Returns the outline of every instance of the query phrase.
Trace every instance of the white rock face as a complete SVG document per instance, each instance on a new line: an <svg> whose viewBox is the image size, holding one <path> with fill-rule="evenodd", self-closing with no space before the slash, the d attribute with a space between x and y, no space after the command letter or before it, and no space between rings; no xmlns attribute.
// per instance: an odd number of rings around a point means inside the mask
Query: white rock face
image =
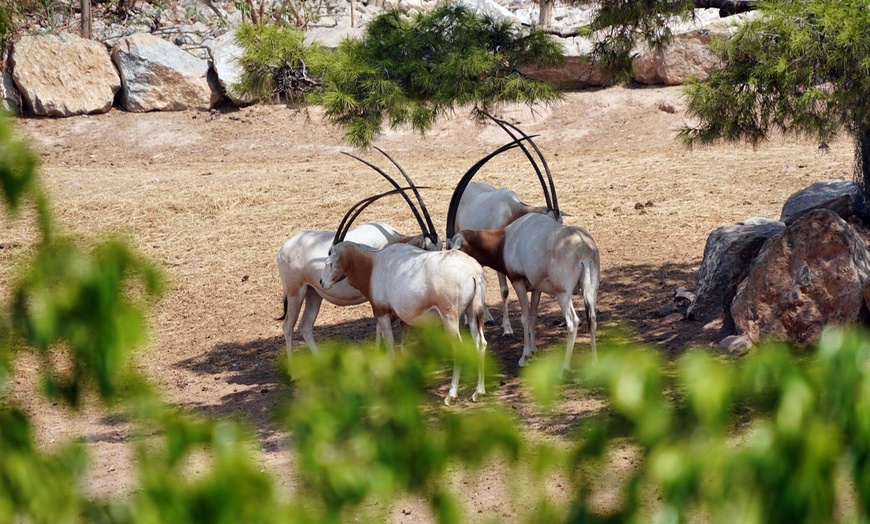
<svg viewBox="0 0 870 524"><path fill-rule="evenodd" d="M214 93L207 80L208 62L195 56L160 38L149 34L135 34L122 39L113 48L111 57L121 74L121 105L127 110L133 112L143 112L161 110L169 111L194 109L205 110L209 109L220 100L219 93Z"/></svg>
<svg viewBox="0 0 870 524"><path fill-rule="evenodd" d="M213 58L213 66L220 85L225 91L229 99L234 103L238 105L253 103L253 99L247 98L236 93L232 90L232 85L238 82L241 78L242 70L238 62L239 57L243 54L243 50L234 39L234 30L218 37L208 44Z"/></svg>
<svg viewBox="0 0 870 524"><path fill-rule="evenodd" d="M21 113L21 100L20 95L15 87L11 73L2 70L2 78L0 78L0 108L16 115Z"/></svg>
<svg viewBox="0 0 870 524"><path fill-rule="evenodd" d="M15 43L11 58L14 81L26 105L35 115L59 117L107 112L112 106L115 94L121 87L119 75L111 61L107 50L102 43L70 35L52 36L25 36Z"/></svg>

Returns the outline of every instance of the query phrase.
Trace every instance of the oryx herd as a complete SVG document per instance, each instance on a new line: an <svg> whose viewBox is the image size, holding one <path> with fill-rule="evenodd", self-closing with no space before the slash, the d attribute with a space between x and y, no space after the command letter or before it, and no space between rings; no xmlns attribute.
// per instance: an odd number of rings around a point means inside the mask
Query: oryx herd
<svg viewBox="0 0 870 524"><path fill-rule="evenodd" d="M531 137L509 122L486 115L500 126L513 140L489 154L469 169L457 184L449 205L446 229L446 252L418 189L400 165L382 150L375 148L394 164L408 184L403 187L377 166L354 156L386 178L395 189L366 198L351 207L335 231L303 231L286 241L280 250L277 261L284 294L283 328L288 358L291 351L293 330L304 304L299 330L308 347L317 351L312 329L323 299L340 306L369 302L377 322L376 337L393 349L392 323L395 318L407 325L416 325L432 310L438 314L448 334L460 339L460 317L464 314L480 358L477 388L471 400L484 393L483 361L486 345L483 326L491 317L485 303L486 286L483 265L498 272L502 301L502 326L505 336L513 333L508 316L508 279L519 297L524 343L519 365L524 366L535 349L535 326L541 293L555 296L563 312L569 337L561 370L568 371L579 322L571 296L582 293L595 358L596 306L600 269L599 251L591 235L584 228L563 226L552 176L542 153ZM546 207L524 205L513 190L470 181L491 158L516 147L522 150L535 171L544 192ZM352 228L354 220L374 201L390 195L402 196L421 227L421 234L407 237L384 223L368 223ZM459 367L455 363L452 381L445 403L457 398Z"/></svg>

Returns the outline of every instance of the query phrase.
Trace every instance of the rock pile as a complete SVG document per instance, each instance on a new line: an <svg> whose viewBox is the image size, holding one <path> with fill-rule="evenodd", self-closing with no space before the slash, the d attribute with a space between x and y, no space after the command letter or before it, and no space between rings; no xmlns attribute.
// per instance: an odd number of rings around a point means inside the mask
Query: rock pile
<svg viewBox="0 0 870 524"><path fill-rule="evenodd" d="M713 232L708 239L698 277L694 300L687 310L687 318L702 321L722 321L726 331L735 332L719 344L730 352L740 352L764 337L775 337L807 346L815 342L825 324L867 322L870 309L870 238L862 225L854 221L853 205L858 185L847 180L826 180L814 184L792 195L783 206L780 220L756 218L734 225L724 226Z"/></svg>
<svg viewBox="0 0 870 524"><path fill-rule="evenodd" d="M40 116L68 116L106 112L114 107L129 111L184 110L207 110L226 102L227 87L237 81L240 73L236 60L242 51L233 40L231 28L241 24L241 16L230 1L181 0L167 5L147 2L136 3L123 24L108 16L94 20L95 40L85 40L62 31L77 28L77 20L68 18L60 27L24 27L32 32L57 31L58 35L22 37L12 44L0 86L0 105L11 111ZM695 21L672 28L676 35L672 45L662 53L639 51L634 67L636 81L648 84L680 84L689 76L706 76L717 63L708 45L715 36L727 36L738 17L719 19L717 10L697 10ZM326 5L307 30L308 38L333 48L345 37L360 35L365 24L385 8L383 3L356 2L351 17L350 4ZM586 38L561 38L569 62L560 68L529 68L524 72L535 78L569 88L605 85L609 77L584 57L593 44ZM533 25L537 20L537 3L525 0L461 0L473 8L518 24ZM568 31L590 20L589 8L557 6L554 11L554 31ZM400 9L410 12L427 10L436 4L435 0L393 0ZM252 102L232 95L228 100L236 106Z"/></svg>

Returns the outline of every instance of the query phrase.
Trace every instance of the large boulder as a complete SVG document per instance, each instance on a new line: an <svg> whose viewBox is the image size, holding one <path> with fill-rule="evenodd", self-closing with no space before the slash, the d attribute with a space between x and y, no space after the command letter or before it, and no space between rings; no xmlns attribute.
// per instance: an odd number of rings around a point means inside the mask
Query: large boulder
<svg viewBox="0 0 870 524"><path fill-rule="evenodd" d="M632 64L634 79L640 83L650 85L658 84L677 85L684 83L689 77L706 78L716 68L721 66L721 61L711 49L710 44L714 38L730 36L730 32L721 30L700 29L674 35L670 45L660 52L647 49L639 52L635 57Z"/></svg>
<svg viewBox="0 0 870 524"><path fill-rule="evenodd" d="M135 34L122 39L112 48L112 58L121 74L122 85L120 102L123 108L132 112L143 112L161 110L171 111L193 109L207 110L220 101L220 94L213 91L207 79L209 68L207 61L196 57L174 45L158 37L147 34Z"/></svg>
<svg viewBox="0 0 870 524"><path fill-rule="evenodd" d="M786 227L782 222L762 217L753 217L737 224L722 226L711 233L707 240L702 261L698 273L694 299L687 309L687 318L694 320L709 321L727 315L726 321L730 321L730 306L738 285L747 275L751 263L767 240L782 231Z"/></svg>
<svg viewBox="0 0 870 524"><path fill-rule="evenodd" d="M731 311L738 333L749 336L755 342L765 335L786 339L808 346L815 342L824 325L828 323L856 323L860 318L864 307L863 288L870 274L870 258L865 239L851 226L831 210L816 209L801 217L776 237L770 238L751 265L748 276L739 287L731 307Z"/></svg>
<svg viewBox="0 0 870 524"><path fill-rule="evenodd" d="M232 89L233 85L239 82L242 74L242 69L238 61L244 51L236 41L234 31L230 31L208 43L213 59L213 67L220 87L231 101L238 105L254 103L254 99L240 95Z"/></svg>
<svg viewBox="0 0 870 524"><path fill-rule="evenodd" d="M849 206L854 204L854 199L857 194L859 187L856 182L842 179L829 179L817 182L792 194L783 205L780 219L787 224L791 224L798 218L811 210L821 207L831 208L840 207L851 210ZM844 213L837 209L832 209L842 217Z"/></svg>
<svg viewBox="0 0 870 524"><path fill-rule="evenodd" d="M100 42L85 39L72 35L63 34L52 36L25 36L15 43L11 56L12 74L15 83L23 98L24 106L37 116L69 117L74 115L104 113L111 109L115 95L121 86L119 75L111 61L106 47Z"/></svg>
<svg viewBox="0 0 870 524"><path fill-rule="evenodd" d="M589 54L592 50L592 42L587 38L564 38L552 37L561 42L564 49L566 59L564 63L556 66L544 66L528 65L521 67L521 72L531 78L554 85L563 89L574 89L590 87L598 87L606 85L610 79L610 75L598 64L589 58Z"/></svg>

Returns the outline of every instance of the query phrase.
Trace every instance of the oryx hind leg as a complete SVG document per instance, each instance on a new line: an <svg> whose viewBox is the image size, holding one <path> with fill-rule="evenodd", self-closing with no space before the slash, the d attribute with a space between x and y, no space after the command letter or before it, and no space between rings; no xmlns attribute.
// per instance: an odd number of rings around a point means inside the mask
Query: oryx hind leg
<svg viewBox="0 0 870 524"><path fill-rule="evenodd" d="M597 323L596 314L597 296L599 287L600 267L595 259L590 263L585 264L583 282L583 300L589 326L591 342L591 349L593 354L593 358L597 361L596 339Z"/></svg>
<svg viewBox="0 0 870 524"><path fill-rule="evenodd" d="M460 375L460 364L456 354L458 346L461 342L461 333L459 327L459 315L445 314L439 311L445 330L449 338L452 342L454 355L454 364L451 385L447 395L444 400L446 405L450 405L453 400L458 398L458 386ZM474 324L478 322L473 314L466 317L475 330Z"/></svg>
<svg viewBox="0 0 870 524"><path fill-rule="evenodd" d="M284 313L282 326L284 334L286 350L288 361L292 356L292 345L293 331L297 321L298 317L305 295L306 285L302 289L292 294L288 294L285 289L284 300L284 305L285 309Z"/></svg>
<svg viewBox="0 0 870 524"><path fill-rule="evenodd" d="M565 319L568 335L566 349L561 372L563 377L571 369L571 360L579 322L579 318L574 308L572 298L572 293L560 293L557 297Z"/></svg>

